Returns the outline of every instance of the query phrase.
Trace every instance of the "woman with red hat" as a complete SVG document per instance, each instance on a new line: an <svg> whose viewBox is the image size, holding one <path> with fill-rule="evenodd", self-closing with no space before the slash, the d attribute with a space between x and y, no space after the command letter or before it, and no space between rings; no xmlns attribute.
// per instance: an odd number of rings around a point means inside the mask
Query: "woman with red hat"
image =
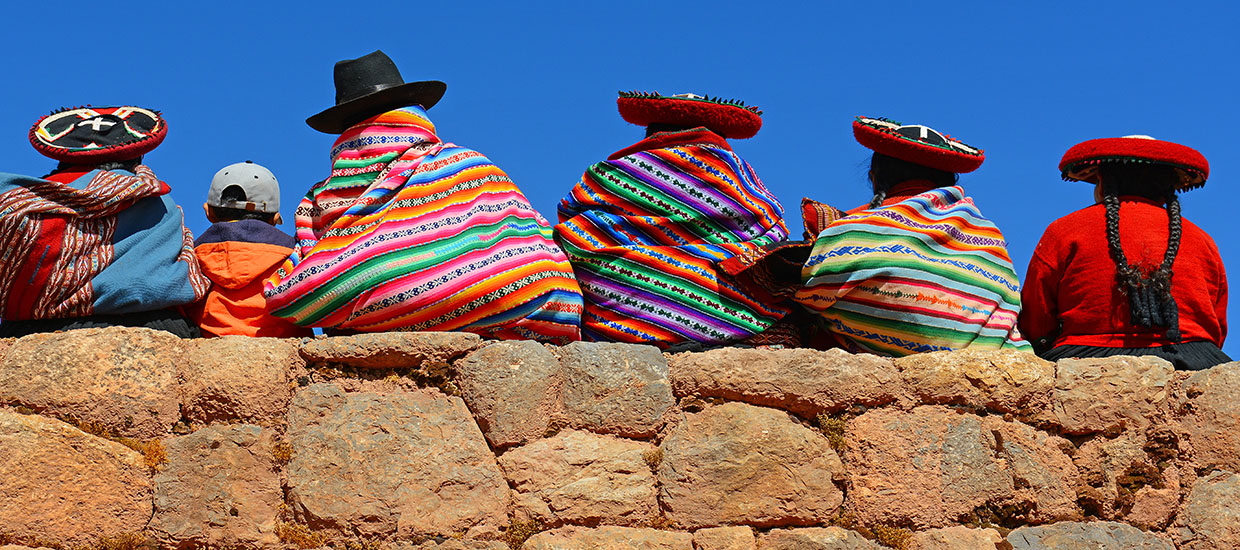
<svg viewBox="0 0 1240 550"><path fill-rule="evenodd" d="M985 159L982 151L922 125L904 124L882 118L858 117L852 125L857 142L874 151L869 174L875 194L870 204L843 214L807 200L804 207L807 234L817 237L800 273L800 287L792 297L809 311L832 344L853 351L897 357L920 352L969 348L1030 350L1016 326L1020 306L1019 285L1001 232L956 185L959 173L975 171Z"/></svg>
<svg viewBox="0 0 1240 550"><path fill-rule="evenodd" d="M560 202L555 234L573 266L583 293L582 337L586 340L646 343L664 348L737 343L768 343L767 337L784 341L781 330L771 330L792 310L786 302L769 303L743 290L718 268L721 261L759 251L766 245L786 240L787 234L778 200L767 190L750 165L734 152L727 139L745 139L757 134L762 124L761 111L740 102L687 94L664 96L657 93L622 92L616 104L624 120L646 127L646 138L587 168L578 184Z"/></svg>
<svg viewBox="0 0 1240 550"><path fill-rule="evenodd" d="M1094 184L1096 204L1058 219L1047 228L1031 259L1022 295L1025 306L1019 324L1044 359L1122 355L1155 355L1171 361L1177 369L1199 370L1231 360L1221 350L1226 334L1227 282L1223 264L1214 242L1205 232L1181 216L1177 192L1204 186L1209 170L1207 159L1193 148L1144 136L1087 140L1067 150L1059 166L1063 179Z"/></svg>

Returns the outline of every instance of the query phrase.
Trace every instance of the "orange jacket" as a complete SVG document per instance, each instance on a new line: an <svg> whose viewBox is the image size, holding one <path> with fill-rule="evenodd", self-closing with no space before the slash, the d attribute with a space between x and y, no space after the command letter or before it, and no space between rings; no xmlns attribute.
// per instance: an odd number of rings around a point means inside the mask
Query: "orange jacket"
<svg viewBox="0 0 1240 550"><path fill-rule="evenodd" d="M272 275L291 253L292 238L270 225L256 220L216 223L197 240L195 251L203 271L213 284L205 299L189 308L190 317L197 322L205 337L232 335L267 337L293 337L312 336L312 329L297 326L283 319L269 315L263 291L263 281Z"/></svg>

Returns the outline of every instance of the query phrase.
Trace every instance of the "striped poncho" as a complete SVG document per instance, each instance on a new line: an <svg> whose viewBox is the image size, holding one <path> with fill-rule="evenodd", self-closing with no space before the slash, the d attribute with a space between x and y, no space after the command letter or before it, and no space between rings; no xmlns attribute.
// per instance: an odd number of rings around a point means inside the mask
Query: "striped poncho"
<svg viewBox="0 0 1240 550"><path fill-rule="evenodd" d="M745 293L717 269L718 262L787 238L780 204L763 185L751 167L732 152L724 140L702 128L653 137L588 168L578 185L561 201L556 236L571 261L585 297L585 310L582 320L583 339L650 344L661 346L690 342L717 344L738 341L764 331L789 312L787 306L767 304Z"/></svg>
<svg viewBox="0 0 1240 550"><path fill-rule="evenodd" d="M440 141L423 109L415 106L396 110L363 121L343 133L332 149L332 177L312 188L297 210L295 252L267 283L264 291L273 314L303 325L362 331L408 330L429 331L465 331L498 338L533 339L561 343L579 339L580 291L564 254L553 241L549 224L536 212L506 174L480 153Z"/></svg>
<svg viewBox="0 0 1240 550"><path fill-rule="evenodd" d="M930 351L969 348L988 349L1010 348L1032 351L1017 329L1017 318L1020 308L1020 288L1001 233L956 186L930 190L881 209L869 210L837 220L819 234L801 276L805 286L795 294L795 300L810 309L849 351L898 356Z"/></svg>

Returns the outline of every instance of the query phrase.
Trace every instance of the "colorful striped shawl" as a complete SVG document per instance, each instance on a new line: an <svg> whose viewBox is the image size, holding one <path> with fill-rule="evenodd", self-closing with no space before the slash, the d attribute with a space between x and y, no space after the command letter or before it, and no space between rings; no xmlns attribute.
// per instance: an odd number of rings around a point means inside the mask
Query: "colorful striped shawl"
<svg viewBox="0 0 1240 550"><path fill-rule="evenodd" d="M564 254L553 241L549 225L532 207L506 174L480 153L440 141L421 107L408 107L369 119L345 131L333 148L332 177L312 188L296 212L297 249L264 290L274 314L302 325L366 331L403 330L472 332L495 338L535 339L562 343L579 339L580 292Z"/></svg>
<svg viewBox="0 0 1240 550"><path fill-rule="evenodd" d="M1021 338L1016 326L1020 305L1019 284L998 228L985 218L958 186L930 190L881 209L869 210L837 220L819 234L801 276L806 285L794 298L818 316L825 328L835 334L852 352L867 352L889 356L901 356L919 352L968 348L992 349L1009 348L1031 351L1029 344Z"/></svg>
<svg viewBox="0 0 1240 550"><path fill-rule="evenodd" d="M787 239L780 205L749 166L723 144L688 143L632 153L590 166L580 182L560 203L556 235L572 263L585 296L585 311L582 322L583 339L645 343L663 346L686 342L725 343L742 340L767 329L790 311L782 306L763 303L748 295L717 270L717 263L738 254L756 251L766 244Z"/></svg>
<svg viewBox="0 0 1240 550"><path fill-rule="evenodd" d="M0 253L0 304L4 320L55 319L152 311L188 304L203 297L211 283L202 273L193 249L192 234L184 227L182 212L167 195L171 189L157 178L148 167L139 165L134 173L93 170L77 176L62 174L69 183L0 173L0 242L5 243Z"/></svg>

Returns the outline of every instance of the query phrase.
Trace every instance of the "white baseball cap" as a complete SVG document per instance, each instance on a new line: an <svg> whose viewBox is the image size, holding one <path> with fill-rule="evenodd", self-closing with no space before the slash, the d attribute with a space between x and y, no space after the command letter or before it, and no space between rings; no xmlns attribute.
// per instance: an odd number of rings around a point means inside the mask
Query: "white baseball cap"
<svg viewBox="0 0 1240 550"><path fill-rule="evenodd" d="M229 208L272 214L279 214L279 189L277 180L271 171L260 165L248 160L227 166L217 172L213 178L208 192L207 203L210 207ZM245 192L244 200L223 200L223 190L232 186L238 186Z"/></svg>

